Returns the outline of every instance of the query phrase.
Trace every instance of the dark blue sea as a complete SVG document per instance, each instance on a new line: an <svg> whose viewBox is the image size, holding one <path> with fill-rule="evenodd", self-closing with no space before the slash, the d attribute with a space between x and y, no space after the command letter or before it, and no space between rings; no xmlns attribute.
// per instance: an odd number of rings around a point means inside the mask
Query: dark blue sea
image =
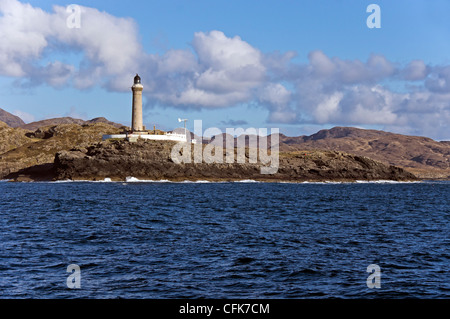
<svg viewBox="0 0 450 319"><path fill-rule="evenodd" d="M142 183L138 182L116 183L108 182L16 183L0 182L0 298L93 298L98 299L121 298L135 299L208 298L257 298L283 299L306 298L450 298L450 182L394 183L333 183L313 184L257 183ZM80 266L79 289L69 289L67 285L67 267L72 264ZM369 288L367 267L373 264L380 266L380 288Z"/></svg>

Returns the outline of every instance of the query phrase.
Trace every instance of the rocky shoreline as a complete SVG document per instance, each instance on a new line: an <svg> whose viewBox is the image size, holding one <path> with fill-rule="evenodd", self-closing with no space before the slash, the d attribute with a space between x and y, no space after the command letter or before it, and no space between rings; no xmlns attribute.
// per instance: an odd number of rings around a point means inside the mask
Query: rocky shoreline
<svg viewBox="0 0 450 319"><path fill-rule="evenodd" d="M171 149L176 144L172 142L150 141L142 140L134 143L116 140L111 140L99 143L86 148L79 148L56 153L54 166L42 167L42 171L25 171L15 179L19 181L45 179L50 177L54 180L82 180L95 181L109 179L113 181L124 181L129 177L146 180L193 181L201 180L212 181L236 181L240 180L302 182L307 181L353 181L360 180L373 181L377 180L416 181L417 177L401 168L393 166L388 166L365 157L331 151L315 151L280 153L278 173L270 175L261 174L262 163L251 164L247 162L242 164L210 163L175 163L171 157Z"/></svg>

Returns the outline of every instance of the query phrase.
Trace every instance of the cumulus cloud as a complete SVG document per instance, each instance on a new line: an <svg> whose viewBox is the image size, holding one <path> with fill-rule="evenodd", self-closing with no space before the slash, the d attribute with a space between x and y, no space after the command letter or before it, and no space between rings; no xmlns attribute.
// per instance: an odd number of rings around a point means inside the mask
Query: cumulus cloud
<svg viewBox="0 0 450 319"><path fill-rule="evenodd" d="M187 108L224 108L252 101L254 97L254 91L266 82L266 68L263 62L263 54L257 49L253 47L239 37L227 37L222 31L211 31L209 32L198 32L194 34L190 49L180 50L170 50L162 55L150 54L144 56L140 68L145 86L145 93L150 104Z"/></svg>
<svg viewBox="0 0 450 319"><path fill-rule="evenodd" d="M201 32L195 33L192 42L192 51L183 50L169 51L162 56L150 56L146 67L157 72L147 72L146 79L150 86L147 94L161 102L175 106L202 108L208 108L227 107L250 101L253 96L252 91L261 85L265 80L266 69L262 61L262 53L237 36L228 38L222 31L212 31L207 33Z"/></svg>
<svg viewBox="0 0 450 319"><path fill-rule="evenodd" d="M49 14L38 8L34 8L29 4L23 4L14 0L4 0L0 2L0 11L2 15L0 18L0 39L2 39L2 44L0 47L0 74L10 76L25 76L24 64L30 59L35 59L40 57L44 48L48 46L46 35L49 31L47 22L45 27L40 22L49 20Z"/></svg>
<svg viewBox="0 0 450 319"><path fill-rule="evenodd" d="M311 76L317 79L323 79L329 82L333 82L341 84L351 84L369 82L375 82L387 77L392 76L395 70L394 65L381 55L371 55L365 63L359 60L344 60L337 57L331 58L327 56L321 51L313 51L308 55L309 61L308 71Z"/></svg>
<svg viewBox="0 0 450 319"><path fill-rule="evenodd" d="M297 113L291 108L292 92L285 88L286 87L279 83L269 83L262 88L258 93L258 99L260 104L268 108L270 112L269 118L269 122L279 123L283 123L288 124L297 122Z"/></svg>
<svg viewBox="0 0 450 319"><path fill-rule="evenodd" d="M129 91L130 79L138 72L142 77L148 106L163 106L202 109L226 108L242 104L255 104L268 112L267 121L273 124L376 125L406 133L425 134L437 138L448 138L448 124L450 120L450 66L432 66L419 59L403 65L390 61L381 54L372 54L365 60L350 60L330 56L319 50L309 52L307 63L295 63L298 52L262 52L237 35L228 35L218 30L195 33L188 49L171 49L162 54L149 54L145 52L138 37L139 31L136 22L129 18L121 18L87 7L81 7L82 19L81 29L71 29L66 26L68 14L65 7L55 5L51 13L16 0L0 0L0 75L16 78L15 82L25 86L48 85L57 88L68 86L83 89L99 86L112 91ZM53 57L62 55L67 51L80 57L78 62L59 61Z"/></svg>
<svg viewBox="0 0 450 319"><path fill-rule="evenodd" d="M443 66L441 67L435 67L428 78L427 78L425 83L427 88L432 92L441 93L449 93L450 91L450 66Z"/></svg>
<svg viewBox="0 0 450 319"><path fill-rule="evenodd" d="M413 60L405 67L402 73L404 79L410 81L414 81L423 80L428 76L430 69L422 60Z"/></svg>
<svg viewBox="0 0 450 319"><path fill-rule="evenodd" d="M25 67L25 70L28 75L28 79L26 79L20 83L22 87L33 86L40 85L46 83L55 88L63 87L74 73L76 68L72 65L63 63L59 61L54 62L50 62L46 65L37 67L32 65Z"/></svg>
<svg viewBox="0 0 450 319"><path fill-rule="evenodd" d="M39 8L14 0L1 0L0 5L0 36L2 43L0 50L0 75L28 78L31 85L45 83L52 86L60 86L73 79L76 87L85 88L100 83L108 86L107 81L111 78L122 76L137 68L142 52L141 45L136 37L137 26L132 19L118 18L92 8L80 7L83 20L82 28L71 28L67 27L68 14L65 7L54 6L52 13L46 12ZM39 62L51 54L68 48L75 52L83 53L83 59L78 68L58 61L53 61L42 67Z"/></svg>

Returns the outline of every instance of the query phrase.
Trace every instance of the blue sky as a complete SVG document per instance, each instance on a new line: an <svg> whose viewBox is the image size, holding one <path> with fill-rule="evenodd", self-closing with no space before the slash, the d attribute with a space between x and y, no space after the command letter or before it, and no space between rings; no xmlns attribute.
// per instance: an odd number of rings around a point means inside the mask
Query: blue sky
<svg viewBox="0 0 450 319"><path fill-rule="evenodd" d="M447 17L450 10L450 1L399 1L326 0L312 1L180 1L73 1L82 8L80 29L70 29L65 25L68 14L64 9L73 2L0 0L0 36L3 40L0 46L0 107L31 121L50 117L69 116L87 119L101 116L128 125L131 119L131 86L133 73L140 73L143 79L145 98L144 122L149 127L172 129L178 126L177 117L189 118L190 129L195 119L202 119L205 127L278 127L285 135L297 136L340 125L382 129L407 134L428 136L437 139L450 139L448 124L450 120L450 21ZM381 29L368 29L366 7L373 2L381 7Z"/></svg>

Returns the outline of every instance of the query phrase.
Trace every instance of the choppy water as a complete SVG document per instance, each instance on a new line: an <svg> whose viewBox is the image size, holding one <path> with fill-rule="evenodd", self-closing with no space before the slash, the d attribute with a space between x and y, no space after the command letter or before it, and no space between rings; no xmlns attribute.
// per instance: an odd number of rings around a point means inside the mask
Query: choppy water
<svg viewBox="0 0 450 319"><path fill-rule="evenodd" d="M320 298L450 298L450 234L449 182L436 182L405 184L375 183L357 184L201 183L8 183L0 182L0 298ZM68 264L78 264L81 270L81 289L70 290L66 285ZM381 289L368 289L366 282L369 275L366 270L371 263L381 267Z"/></svg>

